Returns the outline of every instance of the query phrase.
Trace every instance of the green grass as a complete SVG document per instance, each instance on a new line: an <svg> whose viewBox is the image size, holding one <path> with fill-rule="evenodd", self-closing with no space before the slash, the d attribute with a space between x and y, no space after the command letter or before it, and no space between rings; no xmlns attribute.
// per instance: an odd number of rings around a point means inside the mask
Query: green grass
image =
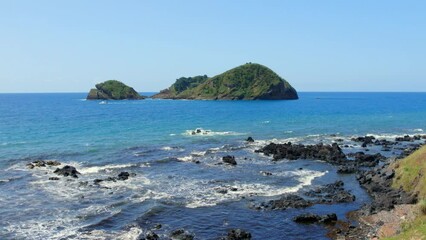
<svg viewBox="0 0 426 240"><path fill-rule="evenodd" d="M426 216L424 215L416 218L413 222L407 223L404 225L404 229L402 233L396 236L388 238L385 239L388 240L402 240L400 239L409 240L426 240Z"/></svg>
<svg viewBox="0 0 426 240"><path fill-rule="evenodd" d="M420 213L423 215L426 215L426 200L424 199L420 201L418 205Z"/></svg>
<svg viewBox="0 0 426 240"><path fill-rule="evenodd" d="M419 199L426 199L426 146L424 146L404 159L398 162L394 166L396 176L393 185L394 188L398 188L402 187L406 192L413 193L417 193Z"/></svg>
<svg viewBox="0 0 426 240"><path fill-rule="evenodd" d="M420 200L417 205L418 212L415 220L411 222L406 223L403 228L404 229L402 233L396 236L386 239L391 240L398 240L402 239L413 240L423 239L426 240L426 175L425 177L426 169L426 145L404 159L398 162L393 165L396 175L394 179L393 186L395 188L399 188L401 187L406 191L410 193L417 193Z"/></svg>

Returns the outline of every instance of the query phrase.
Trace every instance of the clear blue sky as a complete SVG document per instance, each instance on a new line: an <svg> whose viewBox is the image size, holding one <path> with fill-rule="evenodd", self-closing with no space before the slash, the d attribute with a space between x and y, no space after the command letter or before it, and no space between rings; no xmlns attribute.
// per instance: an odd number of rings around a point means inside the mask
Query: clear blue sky
<svg viewBox="0 0 426 240"><path fill-rule="evenodd" d="M86 92L96 83L110 79L118 79L140 91L156 91L166 88L179 77L206 74L211 76L247 62L256 62L267 66L286 79L299 91L426 91L426 1L359 0L355 1L331 0L295 0L291 1L277 0L201 0L139 1L75 0L61 1L5 0L0 2L0 92Z"/></svg>

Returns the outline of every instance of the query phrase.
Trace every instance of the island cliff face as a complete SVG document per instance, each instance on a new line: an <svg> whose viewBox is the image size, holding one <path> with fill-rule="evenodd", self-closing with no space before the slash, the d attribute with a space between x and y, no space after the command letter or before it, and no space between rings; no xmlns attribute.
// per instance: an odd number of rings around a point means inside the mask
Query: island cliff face
<svg viewBox="0 0 426 240"><path fill-rule="evenodd" d="M226 100L281 100L298 99L298 95L295 89L289 83L267 67L259 64L247 63L218 75L208 79L207 75L188 78L180 78L170 87L153 96L152 98L171 99L192 99L215 100L223 99Z"/></svg>
<svg viewBox="0 0 426 240"><path fill-rule="evenodd" d="M86 100L122 100L126 99L131 100L140 100L145 98L137 93L134 89L117 80L109 80L102 83L96 84L96 88L90 90L87 96Z"/></svg>

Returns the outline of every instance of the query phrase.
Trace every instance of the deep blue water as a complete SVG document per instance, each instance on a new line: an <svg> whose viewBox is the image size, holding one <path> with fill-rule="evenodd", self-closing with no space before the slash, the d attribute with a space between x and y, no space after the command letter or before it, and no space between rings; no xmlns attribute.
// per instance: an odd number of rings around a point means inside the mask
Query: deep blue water
<svg viewBox="0 0 426 240"><path fill-rule="evenodd" d="M273 164L270 159L253 152L270 141L293 141L305 143L332 142L336 137L330 135L335 134L351 145L350 136L371 134L390 139L402 134L422 134L426 126L426 93L301 93L298 101L190 101L178 100L109 101L107 105L96 101L84 101L85 93L69 94L0 94L0 239L56 239L60 238L131 239L158 223L164 226L157 233L167 235L171 229L184 228L195 235L197 239L216 239L231 228L242 228L250 231L255 239L322 239L327 230L319 225L299 225L292 222L292 217L302 212L337 213L342 219L347 211L356 209L370 199L356 183L352 175L344 176L336 175L334 166L314 161L283 161ZM305 210L258 211L247 208L250 204L276 198L285 193L302 191L341 178L357 197L355 203L313 207ZM26 164L37 159L48 160L52 159L75 166L83 174L76 180L49 181L55 168L26 169ZM115 176L122 170L137 174L124 182L93 184L94 179ZM227 154L236 155L238 163L236 167L216 165ZM217 188L235 186L239 191L226 194L217 193ZM197 127L211 131L204 135L191 135ZM243 140L251 135L257 142L249 145ZM260 175L259 171L269 171L274 174L268 177ZM357 151L356 147L344 151Z"/></svg>

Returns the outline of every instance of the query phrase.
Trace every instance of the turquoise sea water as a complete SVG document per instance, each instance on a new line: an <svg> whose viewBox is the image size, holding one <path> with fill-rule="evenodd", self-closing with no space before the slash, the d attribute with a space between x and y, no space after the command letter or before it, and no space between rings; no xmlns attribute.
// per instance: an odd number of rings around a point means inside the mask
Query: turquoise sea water
<svg viewBox="0 0 426 240"><path fill-rule="evenodd" d="M300 212L295 210L266 212L253 210L246 207L252 202L274 199L287 192L300 191L341 177L358 197L355 203L325 207L315 206L310 210L322 212L333 211L344 217L344 213L358 207L369 200L367 195L353 182L353 176L337 176L333 167L326 164L310 161L280 162L273 165L269 159L253 152L269 141L315 143L320 141L333 142L334 134L348 142L351 136L371 134L392 139L395 135L420 134L426 129L426 93L301 93L298 101L191 101L177 100L109 101L107 105L96 101L84 101L85 93L65 94L0 94L0 217L0 238L8 239L89 238L95 236L102 239L129 238L142 234L157 222L165 225L158 233L166 236L171 229L185 228L199 239L216 239L232 227L248 229L256 239L282 239L283 234L291 238L324 238L325 229L320 226L302 226L292 223L291 217ZM53 159L75 166L82 174L78 180L48 181L54 169L26 169L25 164L36 159ZM123 182L107 183L100 187L92 184L93 179L117 175L121 171L136 173L135 177ZM233 168L216 164L226 154L236 155L239 164ZM216 189L225 186L236 186L238 192L227 194L217 193ZM192 135L192 131L198 128L209 131L206 135ZM274 173L273 177L265 178L258 173L263 169ZM249 146L243 141L250 135L257 141Z"/></svg>

